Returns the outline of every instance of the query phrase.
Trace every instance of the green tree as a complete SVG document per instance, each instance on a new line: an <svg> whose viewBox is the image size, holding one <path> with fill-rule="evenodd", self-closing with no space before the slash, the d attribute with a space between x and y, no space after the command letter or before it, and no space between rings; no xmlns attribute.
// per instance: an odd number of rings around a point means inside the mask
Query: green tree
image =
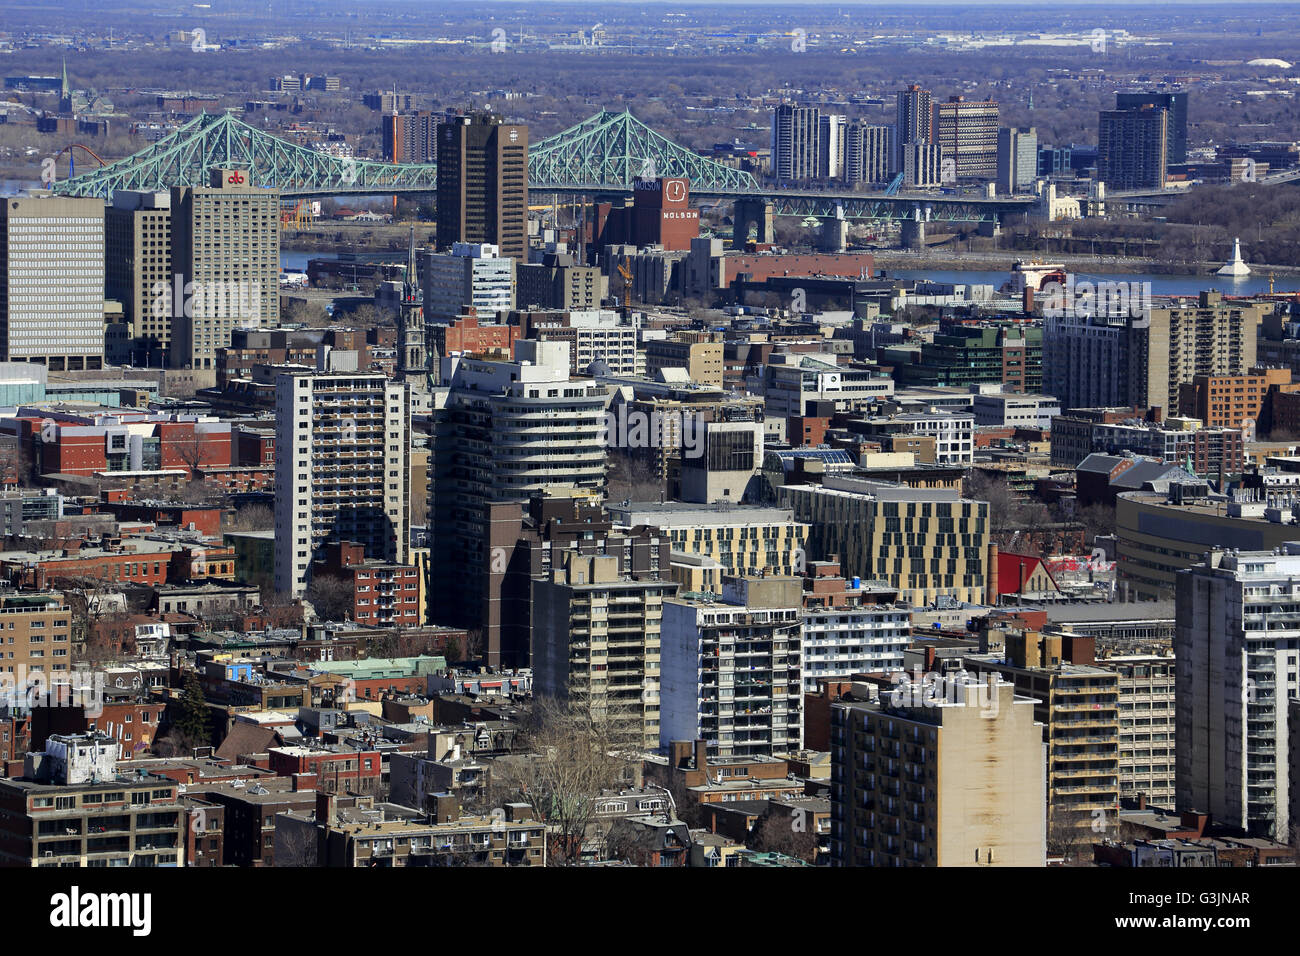
<svg viewBox="0 0 1300 956"><path fill-rule="evenodd" d="M463 660L463 654L460 640L455 637L450 637L446 642L443 649L443 653L448 663L455 663Z"/></svg>
<svg viewBox="0 0 1300 956"><path fill-rule="evenodd" d="M206 745L210 742L209 715L208 706L196 672L190 672L187 676L181 701L179 717L175 725L173 735L177 744L187 750Z"/></svg>

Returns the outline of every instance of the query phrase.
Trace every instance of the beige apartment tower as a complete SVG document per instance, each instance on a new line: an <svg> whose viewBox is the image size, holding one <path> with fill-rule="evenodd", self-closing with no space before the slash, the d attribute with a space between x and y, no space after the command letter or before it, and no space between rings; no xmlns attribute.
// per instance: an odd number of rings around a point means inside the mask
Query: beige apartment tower
<svg viewBox="0 0 1300 956"><path fill-rule="evenodd" d="M0 672L20 685L37 672L49 677L70 672L74 652L71 640L71 610L61 594L52 592L23 592L0 598L0 640L6 643L0 655Z"/></svg>
<svg viewBox="0 0 1300 956"><path fill-rule="evenodd" d="M1160 406L1167 415L1179 408L1180 386L1193 383L1196 375L1241 376L1256 365L1257 336L1264 316L1272 311L1269 303L1224 302L1220 291L1202 291L1195 305L1150 309L1141 363L1135 364L1130 356L1130 368L1145 376L1145 396L1137 396L1136 403L1145 406Z"/></svg>
<svg viewBox="0 0 1300 956"><path fill-rule="evenodd" d="M838 866L1042 867L1046 858L1046 781L1041 728L1035 719L1033 699L1017 695L1011 682L995 678L980 680L961 674L927 700L925 688L906 683L878 690L854 683L853 701L833 704L831 720L832 768L831 859Z"/></svg>
<svg viewBox="0 0 1300 956"><path fill-rule="evenodd" d="M581 703L614 722L614 732L630 746L653 749L660 745L660 645L664 598L675 595L677 584L656 577L637 578L621 575L617 556L588 555L565 553L562 567L553 568L549 579L534 580L531 649L535 693L538 697Z"/></svg>
<svg viewBox="0 0 1300 956"><path fill-rule="evenodd" d="M1041 726L1046 755L1048 826L1057 839L1081 831L1103 833L1115 823L1119 802L1119 674L1093 664L1094 639L1026 632L1007 634L1006 655L981 655L964 658L965 666L979 675L995 674L1015 685L1017 692L1033 699L1035 718Z"/></svg>
<svg viewBox="0 0 1300 956"><path fill-rule="evenodd" d="M215 385L216 349L229 346L234 328L274 326L279 318L279 192L251 184L248 171L214 169L209 187L174 187L171 192L172 226L171 249L173 270L172 333L168 357L169 367L193 369L199 387Z"/></svg>
<svg viewBox="0 0 1300 956"><path fill-rule="evenodd" d="M101 199L41 196L26 198L5 198L0 208L0 361L40 363L55 371L75 371L103 368L105 337L104 304L104 203Z"/></svg>
<svg viewBox="0 0 1300 956"><path fill-rule="evenodd" d="M646 341L644 347L646 358L646 373L653 378L660 369L671 368L685 369L691 382L723 387L723 346L722 342L673 340L655 341Z"/></svg>

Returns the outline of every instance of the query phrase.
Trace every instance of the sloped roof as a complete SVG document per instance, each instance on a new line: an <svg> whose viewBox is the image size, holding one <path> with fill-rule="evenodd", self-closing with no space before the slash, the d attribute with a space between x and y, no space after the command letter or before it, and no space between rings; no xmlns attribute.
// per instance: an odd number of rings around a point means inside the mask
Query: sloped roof
<svg viewBox="0 0 1300 956"><path fill-rule="evenodd" d="M1013 594L1019 592L1021 580L1027 580L1041 567L1055 589L1056 583L1050 571L1039 557L1002 551L998 552L998 594Z"/></svg>
<svg viewBox="0 0 1300 956"><path fill-rule="evenodd" d="M215 752L217 758L237 760L240 755L265 752L269 747L284 744L283 740L277 729L241 721L234 724L230 732Z"/></svg>

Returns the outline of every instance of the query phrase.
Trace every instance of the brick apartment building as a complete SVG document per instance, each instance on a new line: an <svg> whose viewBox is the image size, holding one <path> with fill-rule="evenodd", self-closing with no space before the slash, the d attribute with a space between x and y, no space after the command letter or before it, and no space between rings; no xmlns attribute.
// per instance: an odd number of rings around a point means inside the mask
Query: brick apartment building
<svg viewBox="0 0 1300 956"><path fill-rule="evenodd" d="M325 576L334 576L350 587L352 596L351 619L359 625L382 627L413 627L422 624L422 577L416 565L400 564L365 558L365 547L357 542L334 542L326 546L324 559L313 565L313 580Z"/></svg>

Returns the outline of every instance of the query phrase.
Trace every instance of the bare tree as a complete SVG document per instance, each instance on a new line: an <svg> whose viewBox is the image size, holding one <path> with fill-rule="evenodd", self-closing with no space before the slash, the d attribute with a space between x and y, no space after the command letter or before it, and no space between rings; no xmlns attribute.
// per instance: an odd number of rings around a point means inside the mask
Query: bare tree
<svg viewBox="0 0 1300 956"><path fill-rule="evenodd" d="M814 862L818 847L816 834L806 828L800 829L799 824L805 817L796 813L788 814L775 809L762 818L754 828L747 841L748 848L761 852L778 853L797 858L809 863Z"/></svg>
<svg viewBox="0 0 1300 956"><path fill-rule="evenodd" d="M409 519L412 526L427 526L429 513L428 510L428 500L426 496L422 495L416 495L411 499Z"/></svg>
<svg viewBox="0 0 1300 956"><path fill-rule="evenodd" d="M210 458L210 454L204 442L202 433L194 430L190 435L170 443L174 452L190 472L191 478Z"/></svg>
<svg viewBox="0 0 1300 956"><path fill-rule="evenodd" d="M1016 494L1002 477L996 477L980 470L973 470L967 481L967 497L987 502L989 506L989 519L990 529L994 536L1028 530L1045 523L1049 518L1046 506L1040 502L1027 500Z"/></svg>
<svg viewBox="0 0 1300 956"><path fill-rule="evenodd" d="M664 483L645 459L635 454L611 450L609 457L608 499L612 501L630 500L635 501L657 500L665 491Z"/></svg>
<svg viewBox="0 0 1300 956"><path fill-rule="evenodd" d="M274 586L268 583L261 587L261 613L272 627L277 628L300 626L303 622L304 609L301 601L287 594L275 591Z"/></svg>
<svg viewBox="0 0 1300 956"><path fill-rule="evenodd" d="M595 811L600 792L627 785L630 755L639 748L641 734L629 732L630 723L622 715L579 694L564 700L539 700L535 705L524 733L524 744L533 752L530 759L503 761L496 780L498 792L528 803L538 819L546 823L552 839L551 857L559 866L576 862L581 858L583 842L596 819Z"/></svg>
<svg viewBox="0 0 1300 956"><path fill-rule="evenodd" d="M1068 864L1078 863L1091 844L1104 838L1104 829L1094 830L1100 821L1104 828L1104 817L1096 818L1083 811L1071 811L1049 807L1046 837L1046 849L1049 857L1059 857Z"/></svg>
<svg viewBox="0 0 1300 956"><path fill-rule="evenodd" d="M1083 524L1087 541L1091 543L1097 536L1113 534L1116 529L1116 510L1113 505L1097 502L1077 510L1076 518Z"/></svg>
<svg viewBox="0 0 1300 956"><path fill-rule="evenodd" d="M60 591L71 611L72 627L72 639L75 646L74 653L79 658L91 652L90 640L97 621L121 610L121 604L114 599L117 593L106 567L100 566L80 575L61 576L50 581L51 586ZM94 650L100 660L109 655L102 645L101 638L97 635L96 640L101 642Z"/></svg>
<svg viewBox="0 0 1300 956"><path fill-rule="evenodd" d="M327 621L341 621L350 619L354 606L354 593L352 581L337 574L322 573L313 575L306 591L306 599L315 610L318 618Z"/></svg>
<svg viewBox="0 0 1300 956"><path fill-rule="evenodd" d="M257 504L250 504L239 508L223 517L223 531L259 531L272 530L274 526L274 513L268 506Z"/></svg>
<svg viewBox="0 0 1300 956"><path fill-rule="evenodd" d="M290 299L283 302L281 310L281 323L288 325L317 326L330 324L331 319L320 304L299 299Z"/></svg>

